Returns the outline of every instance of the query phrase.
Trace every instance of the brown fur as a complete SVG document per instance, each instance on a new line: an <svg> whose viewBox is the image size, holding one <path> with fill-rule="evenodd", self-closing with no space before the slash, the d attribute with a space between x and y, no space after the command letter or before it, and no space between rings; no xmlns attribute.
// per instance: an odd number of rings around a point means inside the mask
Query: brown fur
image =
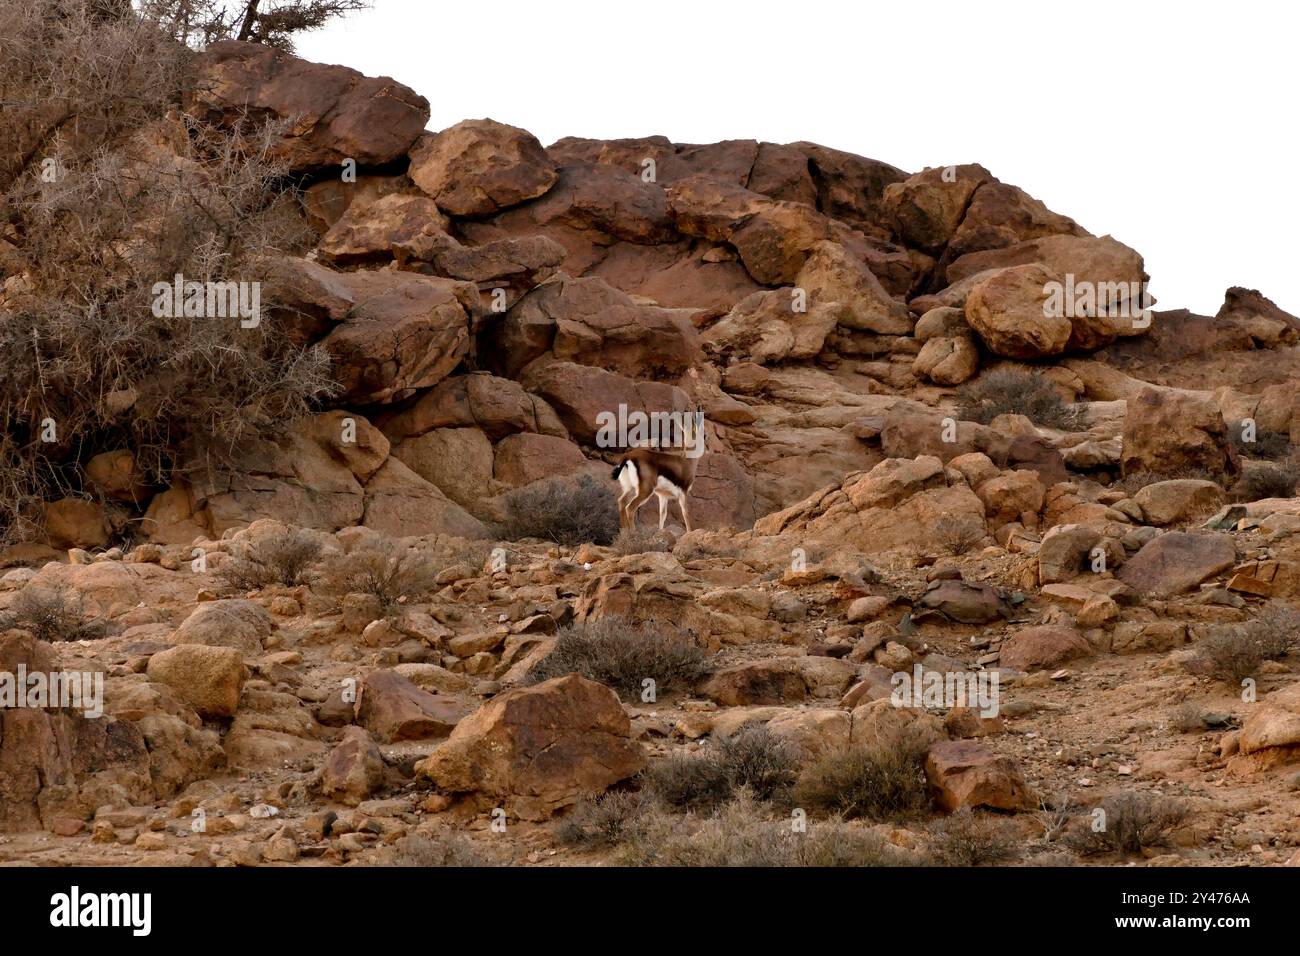
<svg viewBox="0 0 1300 956"><path fill-rule="evenodd" d="M681 496L677 498L686 532L691 530L689 512L685 499L694 480L698 459L645 448L636 448L625 454L613 472L616 477L629 461L636 468L638 479L638 489L636 493L624 492L619 499L620 527L626 529L635 525L636 515L640 508L655 492L660 475L681 490ZM661 495L660 528L664 526L667 503Z"/></svg>

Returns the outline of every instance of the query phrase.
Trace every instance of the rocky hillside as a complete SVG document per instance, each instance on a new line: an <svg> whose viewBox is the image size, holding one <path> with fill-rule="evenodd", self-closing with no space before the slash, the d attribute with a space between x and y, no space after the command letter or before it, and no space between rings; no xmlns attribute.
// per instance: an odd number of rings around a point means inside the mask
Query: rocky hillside
<svg viewBox="0 0 1300 956"><path fill-rule="evenodd" d="M196 429L163 479L109 429L66 451L77 482L32 511L23 539L0 553L0 672L99 674L104 712L0 700L0 861L87 863L714 863L739 859L769 863L1300 863L1293 807L1300 781L1300 536L1300 322L1254 290L1230 288L1217 316L1153 310L1141 255L969 163L910 172L818 144L565 139L544 148L529 132L484 118L428 133L428 100L399 83L229 40L201 54L182 119L235 131L252 119L273 124L272 158L295 186L288 236L259 272L265 336L328 356L334 388L314 416L281 422L231 444ZM695 528L618 532L610 469L625 449L600 440L600 417L618 412L704 412L706 446L689 496ZM23 236L0 232L0 320L17 315L41 277L10 255ZM897 707L897 687L935 680L938 695ZM990 707L952 697L963 684L996 694Z"/></svg>

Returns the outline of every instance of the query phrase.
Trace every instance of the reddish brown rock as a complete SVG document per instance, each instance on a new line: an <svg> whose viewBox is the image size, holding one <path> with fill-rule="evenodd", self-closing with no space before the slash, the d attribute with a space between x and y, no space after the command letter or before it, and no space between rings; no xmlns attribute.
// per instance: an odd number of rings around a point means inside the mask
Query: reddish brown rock
<svg viewBox="0 0 1300 956"><path fill-rule="evenodd" d="M449 738L416 766L417 773L443 792L466 795L481 805L502 806L510 817L539 821L587 796L597 795L610 786L637 773L646 761L640 744L632 739L629 719L613 690L577 675L567 675L531 687L502 692L461 722Z"/></svg>
<svg viewBox="0 0 1300 956"><path fill-rule="evenodd" d="M979 744L966 740L938 742L931 747L925 763L926 774L936 802L943 810L950 812L962 807L987 807L1003 810L1027 810L1035 806L1030 790L1018 766L1012 758L995 754Z"/></svg>
<svg viewBox="0 0 1300 956"><path fill-rule="evenodd" d="M321 772L321 791L324 795L355 806L378 789L383 779L384 761L378 747L364 728L354 725L346 728L341 739L328 754Z"/></svg>
<svg viewBox="0 0 1300 956"><path fill-rule="evenodd" d="M261 44L232 41L210 43L198 60L199 73L185 106L190 114L208 121L234 123L244 121L249 113L292 121L273 153L296 171L341 164L349 158L362 166L387 164L405 155L420 134L429 117L428 100L389 77L370 78L345 67L311 63Z"/></svg>
<svg viewBox="0 0 1300 956"><path fill-rule="evenodd" d="M458 696L428 693L392 669L379 669L367 674L359 686L355 708L356 720L380 741L388 743L404 740L418 740L446 737L473 708L468 701Z"/></svg>
<svg viewBox="0 0 1300 956"><path fill-rule="evenodd" d="M1121 467L1124 474L1147 471L1159 474L1191 469L1202 469L1216 475L1234 477L1240 474L1240 464L1218 405L1206 396L1164 388L1146 387L1128 400L1122 438Z"/></svg>
<svg viewBox="0 0 1300 956"><path fill-rule="evenodd" d="M543 195L556 182L557 174L554 164L536 139L527 131L488 119L464 121L436 134L426 135L411 151L410 177L419 188L437 202L439 207L454 216L485 216Z"/></svg>
<svg viewBox="0 0 1300 956"><path fill-rule="evenodd" d="M1093 649L1079 632L1072 628L1053 625L1044 625L1024 629L1013 635L1003 643L999 661L1001 666L1023 671L1031 671L1057 667L1067 661L1090 655Z"/></svg>

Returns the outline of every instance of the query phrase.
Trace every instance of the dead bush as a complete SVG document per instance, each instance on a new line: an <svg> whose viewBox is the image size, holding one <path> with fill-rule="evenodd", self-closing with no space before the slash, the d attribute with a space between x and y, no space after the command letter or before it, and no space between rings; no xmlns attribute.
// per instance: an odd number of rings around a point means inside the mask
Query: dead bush
<svg viewBox="0 0 1300 956"><path fill-rule="evenodd" d="M612 791L578 803L555 827L557 841L566 845L589 850L610 848L628 841L652 805L645 794L625 791Z"/></svg>
<svg viewBox="0 0 1300 956"><path fill-rule="evenodd" d="M730 800L734 792L733 780L726 766L716 753L710 751L701 754L675 755L654 761L642 772L642 783L647 794L664 808L679 812L706 814L714 812Z"/></svg>
<svg viewBox="0 0 1300 956"><path fill-rule="evenodd" d="M719 757L734 786L746 788L758 801L783 801L792 791L798 776L800 757L791 745L771 733L766 726L749 726L742 729L719 745Z"/></svg>
<svg viewBox="0 0 1300 956"><path fill-rule="evenodd" d="M1253 441L1245 441L1239 427L1229 428L1230 439L1239 456L1249 459L1274 461L1286 458L1291 454L1292 450L1289 434L1272 432L1258 433Z"/></svg>
<svg viewBox="0 0 1300 956"><path fill-rule="evenodd" d="M920 739L911 734L904 733L874 745L852 747L827 753L808 766L801 775L795 789L794 799L798 805L821 812L838 814L849 819L862 817L876 821L895 821L918 816L931 806L924 769L925 748Z"/></svg>
<svg viewBox="0 0 1300 956"><path fill-rule="evenodd" d="M745 794L708 819L652 812L631 833L617 854L617 862L626 866L757 867L885 867L915 865L914 857L889 844L871 830L834 820L809 823L803 831L795 828L790 821L765 820L760 807Z"/></svg>
<svg viewBox="0 0 1300 956"><path fill-rule="evenodd" d="M494 865L489 856L479 849L471 838L462 833L444 829L427 835L413 834L397 840L378 865L419 868L433 867L442 868L481 867Z"/></svg>
<svg viewBox="0 0 1300 956"><path fill-rule="evenodd" d="M250 545L237 545L220 565L217 575L227 591L245 592L278 585L289 587L313 583L316 576L316 566L321 557L322 547L319 536L303 529L288 529L259 537Z"/></svg>
<svg viewBox="0 0 1300 956"><path fill-rule="evenodd" d="M962 807L947 817L932 824L929 830L927 848L932 859L940 865L967 867L984 866L1017 858L1019 854L1019 843L1014 828L1004 820L987 815L976 815L969 807Z"/></svg>
<svg viewBox="0 0 1300 956"><path fill-rule="evenodd" d="M639 526L622 529L613 541L613 549L619 556L625 556L650 552L668 552L672 550L669 540L655 529Z"/></svg>
<svg viewBox="0 0 1300 956"><path fill-rule="evenodd" d="M27 587L20 591L7 612L0 612L0 631L15 628L28 631L41 641L55 642L98 639L104 636L105 628L104 622L86 615L81 597L68 592Z"/></svg>
<svg viewBox="0 0 1300 956"><path fill-rule="evenodd" d="M1072 819L1072 800L1068 797L1039 796L1039 810L1034 812L1034 819L1042 831L1042 839L1049 843L1054 842L1065 833Z"/></svg>
<svg viewBox="0 0 1300 956"><path fill-rule="evenodd" d="M440 568L429 553L389 539L364 544L349 553L337 555L326 562L320 574L320 585L326 593L340 596L350 593L374 594L383 604L386 612L390 612L406 600L416 601L427 596L437 587L436 580Z"/></svg>
<svg viewBox="0 0 1300 956"><path fill-rule="evenodd" d="M963 555L974 549L986 537L986 530L981 520L968 516L944 515L934 525L935 538L946 553L955 556Z"/></svg>
<svg viewBox="0 0 1300 956"><path fill-rule="evenodd" d="M1291 454L1281 460L1272 462L1258 462L1248 461L1244 463L1241 477L1232 489L1232 497L1238 501L1249 502L1272 498L1290 498L1295 496L1300 485L1300 455Z"/></svg>
<svg viewBox="0 0 1300 956"><path fill-rule="evenodd" d="M156 313L154 286L182 275L185 281L262 283L275 256L310 245L292 184L272 151L282 126L250 121L238 132L195 121L179 109L185 90L195 83L194 53L170 37L158 18L125 10L109 16L105 0L0 1L0 230L6 241L4 274L25 276L6 291L0 314L0 454L0 542L28 533L27 517L44 499L80 491L80 465L97 452L129 447L148 483L168 483L198 437L225 451L244 438L309 413L335 388L326 351L304 345L272 302L268 282L256 327L244 327L238 319Z"/></svg>
<svg viewBox="0 0 1300 956"><path fill-rule="evenodd" d="M1187 810L1181 803L1168 797L1137 792L1125 792L1104 797L1098 808L1084 816L1086 825L1077 829L1068 841L1078 853L1088 855L1109 852L1136 854L1147 848L1161 847L1169 845L1171 832L1186 819Z"/></svg>
<svg viewBox="0 0 1300 956"><path fill-rule="evenodd" d="M1196 664L1215 679L1234 684L1255 675L1264 660L1276 660L1286 655L1293 645L1300 623L1300 613L1279 605L1269 605L1254 619L1243 625L1218 628L1201 643Z"/></svg>
<svg viewBox="0 0 1300 956"><path fill-rule="evenodd" d="M1025 415L1036 424L1051 428L1069 430L1075 419L1074 409L1062 399L1059 392L1052 382L1044 376L1014 369L997 369L959 387L957 391L958 415L959 419L987 425L1001 414Z"/></svg>
<svg viewBox="0 0 1300 956"><path fill-rule="evenodd" d="M568 545L587 543L607 546L613 542L619 530L616 499L610 485L586 474L577 476L534 482L504 495L505 518L499 530L501 537L511 540L538 538Z"/></svg>
<svg viewBox="0 0 1300 956"><path fill-rule="evenodd" d="M633 624L621 618L611 616L599 620L570 625L560 629L553 650L529 669L525 682L532 684L573 672L608 686L629 697L645 691L644 681L653 679L656 696L678 688L690 686L708 671L709 655L689 632L674 627L649 624Z"/></svg>

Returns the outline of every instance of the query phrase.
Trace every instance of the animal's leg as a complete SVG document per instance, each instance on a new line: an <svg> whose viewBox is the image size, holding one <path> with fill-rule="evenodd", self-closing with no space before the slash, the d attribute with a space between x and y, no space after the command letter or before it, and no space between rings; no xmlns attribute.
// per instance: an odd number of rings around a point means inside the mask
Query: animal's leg
<svg viewBox="0 0 1300 956"><path fill-rule="evenodd" d="M637 525L637 516L640 509L649 499L653 493L653 489L648 489L638 492L635 498L628 506L629 518L629 527L635 528Z"/></svg>
<svg viewBox="0 0 1300 956"><path fill-rule="evenodd" d="M685 530L688 534L692 529L687 502L687 492L680 492L677 496L677 500L682 516Z"/></svg>
<svg viewBox="0 0 1300 956"><path fill-rule="evenodd" d="M668 508L668 498L663 495L658 495L659 509L659 530L663 531L665 526Z"/></svg>
<svg viewBox="0 0 1300 956"><path fill-rule="evenodd" d="M632 488L623 490L617 501L620 525L620 530L628 527L629 519L627 513L627 509L631 502L636 497L636 490Z"/></svg>

